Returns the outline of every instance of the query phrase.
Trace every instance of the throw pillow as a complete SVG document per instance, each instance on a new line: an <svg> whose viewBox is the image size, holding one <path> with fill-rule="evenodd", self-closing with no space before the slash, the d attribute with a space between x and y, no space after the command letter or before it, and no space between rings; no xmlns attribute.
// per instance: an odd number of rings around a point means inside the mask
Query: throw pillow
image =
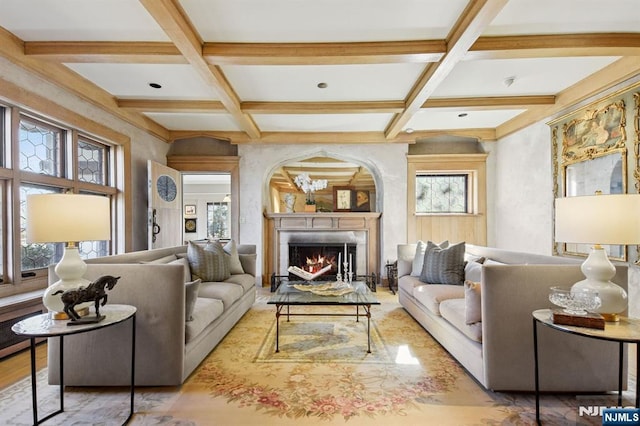
<svg viewBox="0 0 640 426"><path fill-rule="evenodd" d="M218 242L209 243L204 247L190 241L187 250L187 255L193 279L200 278L206 282L218 282L223 281L230 277L229 262L228 256L224 251L222 245Z"/></svg>
<svg viewBox="0 0 640 426"><path fill-rule="evenodd" d="M229 258L230 274L244 274L244 270L240 261L239 255L238 253L236 244L234 240L230 240L223 248L226 253L230 256Z"/></svg>
<svg viewBox="0 0 640 426"><path fill-rule="evenodd" d="M465 292L465 321L467 325L481 322L481 286L479 282L474 282L467 279L464 284Z"/></svg>
<svg viewBox="0 0 640 426"><path fill-rule="evenodd" d="M420 240L417 244L416 251L413 261L411 275L414 276L420 276L422 273L425 255L428 246L433 247L445 248L448 247L449 243L447 240L444 241L439 244L436 244L430 241L426 243Z"/></svg>
<svg viewBox="0 0 640 426"><path fill-rule="evenodd" d="M185 321L193 321L193 313L201 282L202 280L198 279L193 281L185 283Z"/></svg>
<svg viewBox="0 0 640 426"><path fill-rule="evenodd" d="M464 259L465 243L463 242L452 245L446 248L441 248L434 244L429 242L426 250L422 273L419 280L426 283L436 284L462 285L464 282Z"/></svg>
<svg viewBox="0 0 640 426"><path fill-rule="evenodd" d="M480 282L481 280L482 264L478 262L474 261L468 261L465 266L464 271L464 276L465 280L476 282Z"/></svg>

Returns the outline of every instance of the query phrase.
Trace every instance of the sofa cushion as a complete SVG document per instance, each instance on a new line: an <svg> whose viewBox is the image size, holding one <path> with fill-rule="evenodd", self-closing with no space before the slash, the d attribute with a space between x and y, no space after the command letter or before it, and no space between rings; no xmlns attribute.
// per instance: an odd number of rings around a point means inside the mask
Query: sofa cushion
<svg viewBox="0 0 640 426"><path fill-rule="evenodd" d="M243 289L245 292L256 286L255 277L249 274L237 274L233 275L223 282L237 284L243 287Z"/></svg>
<svg viewBox="0 0 640 426"><path fill-rule="evenodd" d="M225 309L228 309L236 301L241 298L244 293L244 290L242 286L238 284L223 282L208 282L202 281L199 292L199 297L212 298L222 300Z"/></svg>
<svg viewBox="0 0 640 426"><path fill-rule="evenodd" d="M405 275L398 278L398 289L406 292L407 294L412 295L415 287L422 286L426 283L421 282L417 276Z"/></svg>
<svg viewBox="0 0 640 426"><path fill-rule="evenodd" d="M466 324L465 311L465 299L449 299L440 303L440 308L441 316L445 319L469 338L477 342L482 342L482 322L479 322L471 324Z"/></svg>
<svg viewBox="0 0 640 426"><path fill-rule="evenodd" d="M421 276L420 280L426 283L435 284L445 284L462 285L464 281L464 261L465 243L461 242L450 246L446 248L441 248L430 242L428 242Z"/></svg>
<svg viewBox="0 0 640 426"><path fill-rule="evenodd" d="M446 300L459 298L464 301L464 287L456 285L424 285L415 287L413 290L413 296L430 311L436 315L440 315L440 303Z"/></svg>
<svg viewBox="0 0 640 426"><path fill-rule="evenodd" d="M244 274L245 272L240 261L235 241L233 239L228 241L223 248L225 252L229 255L229 262L230 274Z"/></svg>
<svg viewBox="0 0 640 426"><path fill-rule="evenodd" d="M185 284L185 321L193 321L193 313L199 289L202 281L198 279L193 281L187 282Z"/></svg>
<svg viewBox="0 0 640 426"><path fill-rule="evenodd" d="M193 315L192 314L193 320L185 323L185 343L190 342L195 337L199 335L205 328L219 317L223 313L224 309L223 302L217 299L203 298L197 298L195 303Z"/></svg>
<svg viewBox="0 0 640 426"><path fill-rule="evenodd" d="M210 242L204 247L190 241L188 245L187 256L193 278L201 278L203 282L218 281L223 281L230 276L228 255L224 251L222 245L218 242Z"/></svg>
<svg viewBox="0 0 640 426"><path fill-rule="evenodd" d="M481 321L481 286L479 282L474 282L466 279L464 286L465 292L465 318L466 324L473 324Z"/></svg>

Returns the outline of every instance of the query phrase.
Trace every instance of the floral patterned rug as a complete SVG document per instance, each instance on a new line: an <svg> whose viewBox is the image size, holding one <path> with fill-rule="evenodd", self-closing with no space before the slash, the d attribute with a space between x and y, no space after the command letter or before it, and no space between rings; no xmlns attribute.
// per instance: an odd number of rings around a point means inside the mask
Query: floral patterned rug
<svg viewBox="0 0 640 426"><path fill-rule="evenodd" d="M372 307L371 354L367 353L366 318L356 322L354 317L292 317L289 323L284 316L280 320L280 352L275 353L275 306L265 304L270 293L261 291L256 304L180 388L141 388L136 390L134 425L308 425L323 424L373 425L384 422L386 426L413 424L464 425L535 425L535 408L533 395L489 392L475 382L397 303L397 297L382 289L377 293L382 305ZM50 420L45 424L58 425L122 424L128 410L126 390L68 388L65 394L66 412ZM588 402L580 397L544 395L541 401L543 422L556 425L601 424L600 417L578 416L578 407ZM0 417L2 425L31 425L30 382L26 379L0 392ZM42 414L57 403L57 387L46 385L45 370L39 373L39 396ZM635 395L624 393L631 403Z"/></svg>

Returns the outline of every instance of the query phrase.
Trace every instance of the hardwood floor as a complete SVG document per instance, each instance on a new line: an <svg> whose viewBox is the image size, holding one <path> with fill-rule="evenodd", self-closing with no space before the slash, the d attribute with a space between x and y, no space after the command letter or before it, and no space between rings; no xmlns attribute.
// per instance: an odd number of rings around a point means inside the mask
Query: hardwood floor
<svg viewBox="0 0 640 426"><path fill-rule="evenodd" d="M30 376L30 350L28 348L0 360L0 390L5 388L22 379ZM47 345L45 341L36 346L36 363L37 369L41 369L47 365Z"/></svg>

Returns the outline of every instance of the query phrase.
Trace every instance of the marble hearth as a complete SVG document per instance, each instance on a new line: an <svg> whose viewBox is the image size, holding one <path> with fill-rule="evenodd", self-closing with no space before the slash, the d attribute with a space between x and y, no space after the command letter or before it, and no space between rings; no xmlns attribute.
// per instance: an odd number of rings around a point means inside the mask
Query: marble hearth
<svg viewBox="0 0 640 426"><path fill-rule="evenodd" d="M263 277L263 285L268 285L272 274L281 275L288 275L287 269L289 265L289 243L301 243L356 244L356 257L354 261L359 274L380 273L379 224L380 213L265 213L267 235L265 239L265 273Z"/></svg>

